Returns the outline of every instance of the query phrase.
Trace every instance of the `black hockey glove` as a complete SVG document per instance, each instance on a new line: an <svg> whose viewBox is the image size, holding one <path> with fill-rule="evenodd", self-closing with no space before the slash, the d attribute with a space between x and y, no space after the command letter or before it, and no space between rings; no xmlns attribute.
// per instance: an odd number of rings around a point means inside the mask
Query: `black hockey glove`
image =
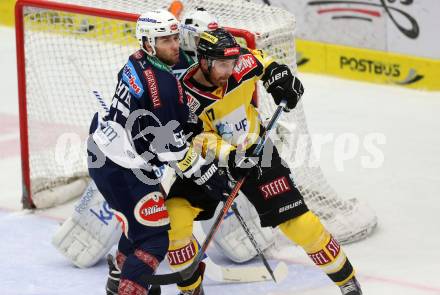
<svg viewBox="0 0 440 295"><path fill-rule="evenodd" d="M193 177L194 182L202 187L203 189L208 195L210 197L217 200L222 201L226 200L232 191L231 187L232 187L231 183L225 170L218 167L216 162L206 165L202 166L199 172L201 173L196 173Z"/></svg>
<svg viewBox="0 0 440 295"><path fill-rule="evenodd" d="M280 65L274 62L268 66L265 73L262 78L263 84L268 93L272 95L276 104L279 105L282 100L286 98L287 102L286 106L283 110L287 112L294 108L297 104L304 92L304 88L300 80L292 74L290 70L287 65Z"/></svg>
<svg viewBox="0 0 440 295"><path fill-rule="evenodd" d="M249 148L246 152L234 150L229 154L228 163L228 173L234 180L238 181L249 173L249 175L252 175L258 179L261 177L262 171L260 164L261 160L259 156L250 156L254 148Z"/></svg>

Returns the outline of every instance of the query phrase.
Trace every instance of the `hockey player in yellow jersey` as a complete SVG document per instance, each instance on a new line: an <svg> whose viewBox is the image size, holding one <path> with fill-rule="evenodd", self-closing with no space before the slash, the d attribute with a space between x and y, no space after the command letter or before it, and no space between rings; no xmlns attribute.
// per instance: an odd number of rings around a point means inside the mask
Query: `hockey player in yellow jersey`
<svg viewBox="0 0 440 295"><path fill-rule="evenodd" d="M308 209L300 192L296 187L288 166L280 157L276 148L272 143L267 143L261 156L257 157L250 156L263 129L256 107L251 103L257 80L261 80L278 105L283 99L287 100L285 111L293 110L303 93L303 86L286 65L280 65L262 51L241 48L232 36L224 28L202 33L197 50L199 62L188 69L181 79L181 83L186 93L189 107L203 122L204 132L196 138L198 150L206 156L215 156L221 162L230 177L235 180L248 176L241 189L257 210L263 227L278 227L292 241L303 248L315 264L322 269L339 288L344 295L358 295L363 293L355 276L353 267L338 243L323 226L317 216ZM168 255L169 264L175 269L184 268L194 259L198 246L192 235L193 221L211 218L219 201L209 196L192 182L178 177L171 187L166 202L170 218L171 228L169 232L170 245ZM200 273L196 272L191 280L180 286L183 294L202 294Z"/></svg>

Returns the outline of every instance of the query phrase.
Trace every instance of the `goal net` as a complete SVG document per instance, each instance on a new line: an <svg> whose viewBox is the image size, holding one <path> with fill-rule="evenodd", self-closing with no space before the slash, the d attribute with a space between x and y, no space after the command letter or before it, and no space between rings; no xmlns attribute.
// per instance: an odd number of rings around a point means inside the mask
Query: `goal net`
<svg viewBox="0 0 440 295"><path fill-rule="evenodd" d="M171 3L164 0L96 0L92 1L82 0L46 1L42 0L18 0L16 10L17 54L19 81L19 100L23 182L23 205L29 208L45 208L58 205L81 194L88 182L85 141L92 116L99 108L92 91L97 90L109 103L115 89L117 73L138 46L135 36L135 23L139 13L158 8L167 9ZM311 140L301 102L294 111L283 115L276 132L276 144L294 172L294 178L308 205L322 220L328 229L342 242L351 242L364 237L372 231L377 222L376 215L368 206L354 198L347 200L340 198L328 183L313 156ZM295 20L292 14L281 9L245 1L209 0L184 0L184 11L202 6L218 18L220 25L227 27L236 36L240 43L249 47L263 49L282 63L286 64L296 71L294 38ZM266 94L262 85L258 85L258 102L263 118L271 116L275 108L272 98Z"/></svg>

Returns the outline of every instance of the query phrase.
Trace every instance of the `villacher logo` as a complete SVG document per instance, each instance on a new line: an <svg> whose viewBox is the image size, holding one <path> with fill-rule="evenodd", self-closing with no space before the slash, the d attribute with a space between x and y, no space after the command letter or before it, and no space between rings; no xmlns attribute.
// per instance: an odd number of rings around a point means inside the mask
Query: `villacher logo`
<svg viewBox="0 0 440 295"><path fill-rule="evenodd" d="M308 6L319 6L317 13L321 15L326 14L332 14L332 20L348 20L346 19L372 22L376 18L387 17L390 19L400 32L410 39L414 39L418 38L420 31L417 21L409 14L401 9L392 6L397 0L374 0L370 2L362 1L348 1L340 0L338 1L326 0L320 1L312 1L308 2ZM405 18L410 22L410 27L407 28L397 21L397 17L401 18ZM413 5L413 0L401 0L398 3L405 6Z"/></svg>

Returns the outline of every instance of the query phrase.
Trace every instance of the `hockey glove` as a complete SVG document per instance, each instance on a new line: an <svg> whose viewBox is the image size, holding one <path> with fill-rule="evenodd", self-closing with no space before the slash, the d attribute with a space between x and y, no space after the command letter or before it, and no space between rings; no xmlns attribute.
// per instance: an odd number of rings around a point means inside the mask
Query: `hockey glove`
<svg viewBox="0 0 440 295"><path fill-rule="evenodd" d="M304 88L300 80L291 73L291 71L287 65L280 65L274 61L273 63L269 65L262 79L264 86L268 93L272 95L276 104L279 105L282 100L286 98L287 102L284 111L288 112L295 107L300 99L304 92Z"/></svg>
<svg viewBox="0 0 440 295"><path fill-rule="evenodd" d="M230 194L232 190L230 181L227 175L223 169L218 167L216 161L208 165L202 166L199 172L201 173L196 173L193 177L194 182L202 187L205 192L212 198L217 200L222 201L226 200Z"/></svg>
<svg viewBox="0 0 440 295"><path fill-rule="evenodd" d="M228 172L231 177L237 181L247 175L247 174L252 175L258 179L261 177L262 171L260 164L260 157L256 156L251 156L251 151L254 149L252 148L245 151L240 151L234 150L229 154L228 165Z"/></svg>

